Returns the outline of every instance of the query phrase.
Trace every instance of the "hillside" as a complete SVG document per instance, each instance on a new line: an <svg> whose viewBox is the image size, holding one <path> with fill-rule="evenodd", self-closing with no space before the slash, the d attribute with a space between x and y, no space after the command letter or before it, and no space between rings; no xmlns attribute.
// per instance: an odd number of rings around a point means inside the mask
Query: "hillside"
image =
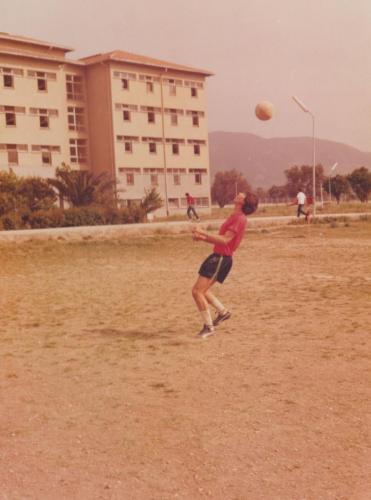
<svg viewBox="0 0 371 500"><path fill-rule="evenodd" d="M273 185L280 185L285 183L284 170L294 165L313 165L313 142L311 137L287 138L277 138L265 139L249 133L219 132L211 132L209 136L211 174L212 178L217 171L229 170L234 168L243 174L253 187L269 188ZM316 164L320 163L324 166L326 175L334 163L339 162L335 173L344 174L349 173L356 168L363 166L371 169L371 152L362 152L353 147L332 141L316 139Z"/></svg>

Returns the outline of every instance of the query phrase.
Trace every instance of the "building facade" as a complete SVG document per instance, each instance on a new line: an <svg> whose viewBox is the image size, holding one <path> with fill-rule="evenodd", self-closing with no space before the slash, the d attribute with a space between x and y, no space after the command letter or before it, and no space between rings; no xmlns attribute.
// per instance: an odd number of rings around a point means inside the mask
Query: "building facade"
<svg viewBox="0 0 371 500"><path fill-rule="evenodd" d="M119 204L128 205L140 201L148 189L155 187L165 202L159 214L183 212L186 205L185 192L192 194L200 211L211 211L210 193L208 139L205 82L210 72L120 51L91 56L74 61L65 57L72 49L26 38L0 33L0 170L13 170L17 175L28 176L54 177L56 168L64 163L73 168L91 170L95 175L106 171L117 183Z"/></svg>

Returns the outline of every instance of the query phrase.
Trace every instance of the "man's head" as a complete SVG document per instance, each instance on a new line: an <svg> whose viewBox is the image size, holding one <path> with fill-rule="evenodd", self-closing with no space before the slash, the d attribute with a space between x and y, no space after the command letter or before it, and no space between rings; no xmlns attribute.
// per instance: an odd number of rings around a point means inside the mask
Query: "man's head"
<svg viewBox="0 0 371 500"><path fill-rule="evenodd" d="M242 210L245 215L248 215L253 213L257 210L259 201L257 196L253 193L249 192L245 194L245 201L243 205L242 206Z"/></svg>
<svg viewBox="0 0 371 500"><path fill-rule="evenodd" d="M185 193L186 196L189 196L189 193Z"/></svg>
<svg viewBox="0 0 371 500"><path fill-rule="evenodd" d="M248 192L246 193L241 193L237 194L234 201L241 206L241 210L245 215L249 215L255 212L258 206L258 198L254 193Z"/></svg>

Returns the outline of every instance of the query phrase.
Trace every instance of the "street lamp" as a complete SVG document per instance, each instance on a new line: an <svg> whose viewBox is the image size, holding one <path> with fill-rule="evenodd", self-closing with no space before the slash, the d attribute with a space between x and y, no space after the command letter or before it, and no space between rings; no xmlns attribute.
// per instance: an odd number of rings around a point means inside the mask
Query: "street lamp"
<svg viewBox="0 0 371 500"><path fill-rule="evenodd" d="M292 97L295 102L304 112L309 114L312 118L312 126L313 148L313 181L312 179L313 187L313 216L317 215L316 214L316 187L315 164L315 118L314 114L310 111L304 103L299 100L296 96L292 96Z"/></svg>
<svg viewBox="0 0 371 500"><path fill-rule="evenodd" d="M164 108L163 85L163 75L161 72L160 76L160 80L161 102L161 114L162 136L163 156L164 174L164 178L165 184L164 182L165 192L165 204L167 218L169 215L168 194L167 175L167 169L166 146L165 134L164 115ZM165 72L167 71L165 67Z"/></svg>
<svg viewBox="0 0 371 500"><path fill-rule="evenodd" d="M330 201L332 201L331 196L331 174L336 168L338 164L338 162L334 163L330 169L329 180L329 191Z"/></svg>

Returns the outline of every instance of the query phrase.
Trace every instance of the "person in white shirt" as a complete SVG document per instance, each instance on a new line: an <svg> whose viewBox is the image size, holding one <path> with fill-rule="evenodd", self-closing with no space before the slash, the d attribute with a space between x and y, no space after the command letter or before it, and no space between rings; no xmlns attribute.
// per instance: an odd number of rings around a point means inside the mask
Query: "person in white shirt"
<svg viewBox="0 0 371 500"><path fill-rule="evenodd" d="M304 208L307 198L305 194L300 187L299 189L298 187L298 192L296 196L296 201L295 201L289 205L292 205L297 204L297 217L299 218L302 213L305 217L305 220L308 221L310 213L308 209L306 213L304 209Z"/></svg>

